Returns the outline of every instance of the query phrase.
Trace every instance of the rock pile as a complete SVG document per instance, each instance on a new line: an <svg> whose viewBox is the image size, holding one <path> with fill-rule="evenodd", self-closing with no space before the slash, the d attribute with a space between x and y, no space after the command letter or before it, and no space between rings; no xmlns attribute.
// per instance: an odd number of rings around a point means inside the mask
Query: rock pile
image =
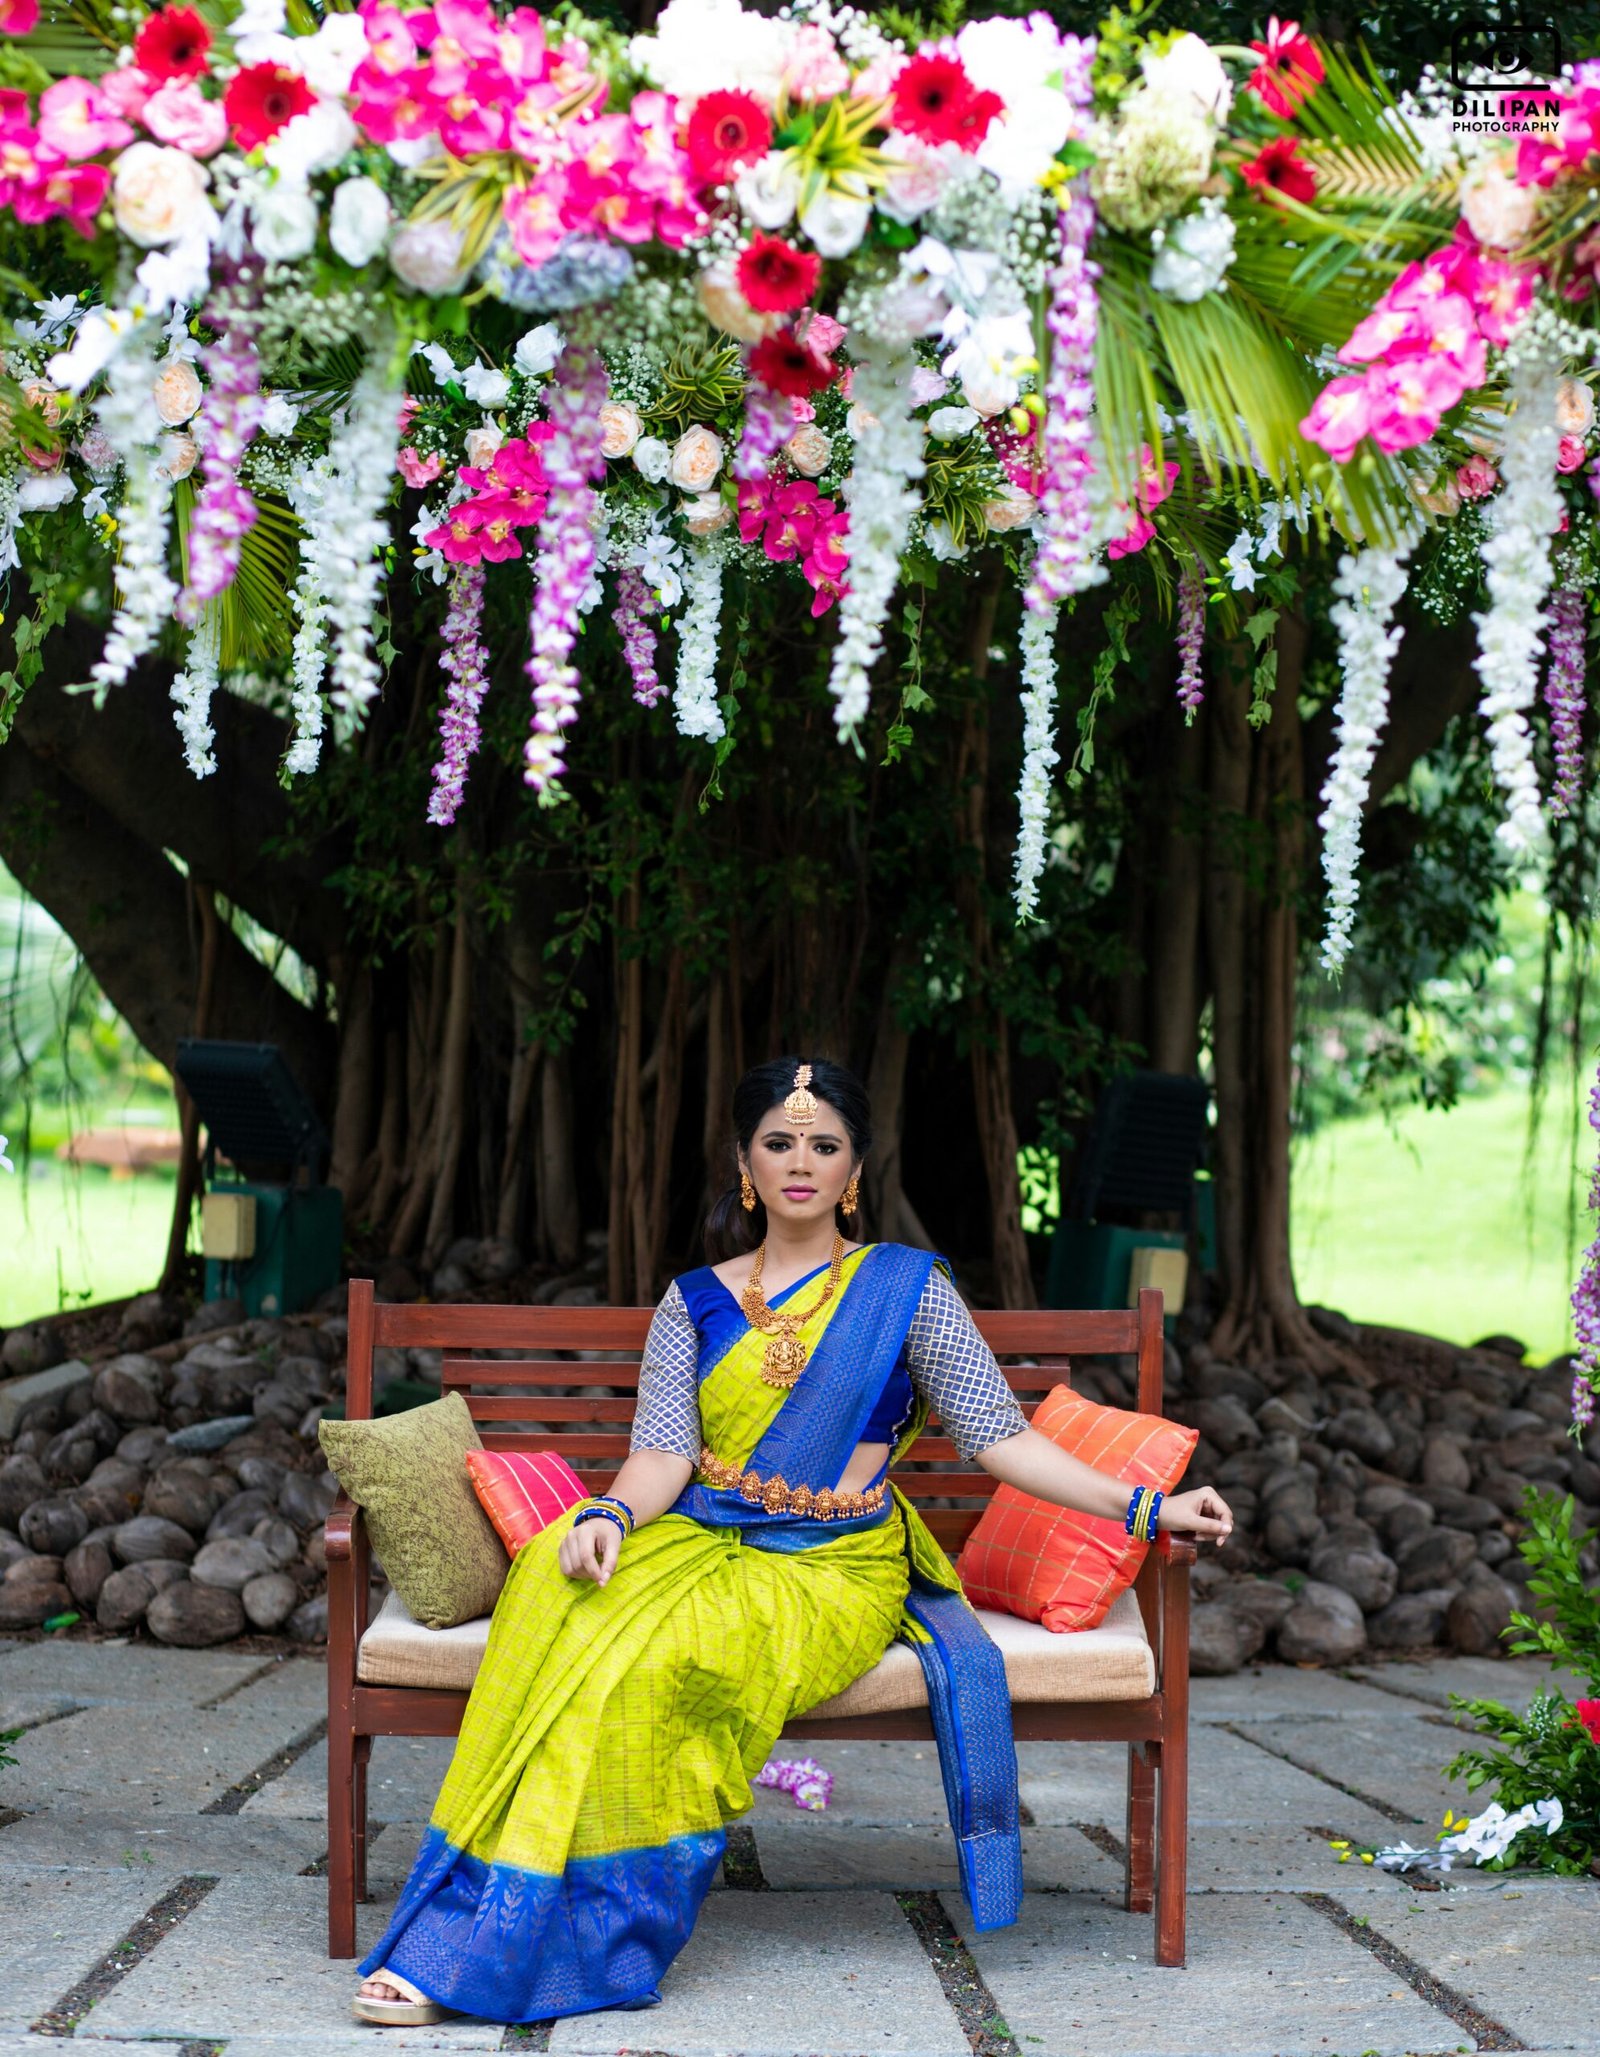
<svg viewBox="0 0 1600 2057"><path fill-rule="evenodd" d="M1477 1654L1504 1654L1503 1631L1513 1610L1540 1613L1517 1547L1525 1489L1534 1483L1574 1495L1577 1531L1600 1527L1600 1426L1581 1445L1568 1434L1571 1367L1565 1356L1538 1370L1524 1367L1521 1343L1495 1336L1467 1350L1399 1331L1355 1328L1337 1315L1316 1309L1316 1324L1347 1356L1343 1372L1319 1375L1294 1358L1250 1370L1215 1358L1204 1340L1180 1324L1181 1348L1168 1344L1165 1412L1200 1431L1182 1486L1213 1484L1233 1509L1236 1529L1223 1550L1204 1550L1194 1576L1190 1666L1196 1674L1228 1673L1263 1657L1325 1665L1430 1646ZM1126 1368L1103 1363L1082 1369L1074 1383L1110 1404L1133 1405L1133 1382ZM1590 1581L1600 1583L1600 1545L1590 1542L1580 1560Z"/></svg>

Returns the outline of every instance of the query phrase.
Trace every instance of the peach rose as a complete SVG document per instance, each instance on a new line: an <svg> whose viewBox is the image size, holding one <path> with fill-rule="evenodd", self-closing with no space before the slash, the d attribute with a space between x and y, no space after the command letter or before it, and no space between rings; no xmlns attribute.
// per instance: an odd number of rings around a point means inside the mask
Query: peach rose
<svg viewBox="0 0 1600 2057"><path fill-rule="evenodd" d="M189 420L200 406L203 395L201 380L193 365L187 359L175 358L167 360L158 370L152 389L156 411L162 423L169 427L175 427Z"/></svg>
<svg viewBox="0 0 1600 2057"><path fill-rule="evenodd" d="M475 469L488 469L505 438L505 432L495 424L487 424L466 433L465 445L468 464Z"/></svg>
<svg viewBox="0 0 1600 2057"><path fill-rule="evenodd" d="M1558 388L1555 413L1557 426L1564 436L1582 437L1587 435L1594 422L1595 410L1591 389L1584 381L1571 377L1562 379Z"/></svg>
<svg viewBox="0 0 1600 2057"><path fill-rule="evenodd" d="M1035 496L1014 488L1001 496L984 504L983 510L988 528L993 533L1003 533L1025 525L1033 518L1038 504Z"/></svg>
<svg viewBox="0 0 1600 2057"><path fill-rule="evenodd" d="M616 459L628 456L632 453L642 433L642 423L637 409L625 401L609 400L600 405L598 417L602 430L601 452L606 459Z"/></svg>
<svg viewBox="0 0 1600 2057"><path fill-rule="evenodd" d="M686 500L681 505L679 511L691 536L701 538L712 535L727 525L733 519L733 511L718 494L707 492Z"/></svg>
<svg viewBox="0 0 1600 2057"><path fill-rule="evenodd" d="M1536 189L1519 185L1501 158L1484 159L1462 183L1459 196L1462 214L1478 241L1500 250L1523 241L1536 219L1538 195Z"/></svg>
<svg viewBox="0 0 1600 2057"><path fill-rule="evenodd" d="M824 431L809 423L797 429L784 446L784 451L794 469L805 477L815 478L826 469L831 453L831 440Z"/></svg>
<svg viewBox="0 0 1600 2057"><path fill-rule="evenodd" d="M703 310L713 326L742 341L755 343L783 326L783 314L759 312L752 307L738 287L733 259L722 259L699 273L696 288Z"/></svg>
<svg viewBox="0 0 1600 2057"><path fill-rule="evenodd" d="M165 435L161 440L161 454L157 469L159 474L174 482L189 476L198 461L198 447L193 436L184 430Z"/></svg>
<svg viewBox="0 0 1600 2057"><path fill-rule="evenodd" d="M671 483L687 495L702 495L711 487L721 468L724 455L724 445L711 429L697 424L686 431L673 448L668 473Z"/></svg>
<svg viewBox="0 0 1600 2057"><path fill-rule="evenodd" d="M177 240L203 222L210 210L206 192L209 176L202 164L184 150L138 141L122 152L115 164L112 198L116 226L128 239L143 248L157 248Z"/></svg>
<svg viewBox="0 0 1600 2057"><path fill-rule="evenodd" d="M39 413L47 423L53 426L58 423L61 417L60 396L55 388L38 381L32 381L23 386L24 401L29 408Z"/></svg>
<svg viewBox="0 0 1600 2057"><path fill-rule="evenodd" d="M1430 486L1420 478L1413 478L1410 488L1419 506L1430 513L1441 516L1450 516L1458 512L1461 504L1461 494L1452 474L1444 472Z"/></svg>

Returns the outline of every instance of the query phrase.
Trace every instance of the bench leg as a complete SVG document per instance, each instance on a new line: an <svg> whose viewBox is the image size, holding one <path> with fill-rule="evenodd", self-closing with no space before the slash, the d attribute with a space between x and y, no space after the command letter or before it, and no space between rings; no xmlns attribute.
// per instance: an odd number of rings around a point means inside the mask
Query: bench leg
<svg viewBox="0 0 1600 2057"><path fill-rule="evenodd" d="M355 1901L363 1903L370 1899L367 1881L368 1827L368 1772L373 1738L360 1734L354 1739L352 1779L354 1838L353 1884Z"/></svg>
<svg viewBox="0 0 1600 2057"><path fill-rule="evenodd" d="M1135 1742L1128 1744L1128 1798L1125 1843L1125 1907L1129 1912L1146 1913L1152 1908L1155 1867L1154 1843L1157 1766L1160 1746L1151 1742Z"/></svg>
<svg viewBox="0 0 1600 2057"><path fill-rule="evenodd" d="M1157 1827L1156 1918L1156 1964L1165 1967L1182 1968L1186 1960L1187 1780L1187 1727L1178 1727L1161 1745Z"/></svg>
<svg viewBox="0 0 1600 2057"><path fill-rule="evenodd" d="M346 1723L332 1723L328 1734L328 1953L331 1958L352 1958L358 1955L356 1941L356 1912L358 1851L356 1754L357 1740ZM364 1841L364 1819L360 1833Z"/></svg>

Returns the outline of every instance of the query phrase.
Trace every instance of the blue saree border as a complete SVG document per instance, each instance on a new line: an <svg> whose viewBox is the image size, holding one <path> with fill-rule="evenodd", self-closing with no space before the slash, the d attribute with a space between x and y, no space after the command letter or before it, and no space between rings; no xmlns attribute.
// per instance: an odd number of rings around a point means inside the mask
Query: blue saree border
<svg viewBox="0 0 1600 2057"><path fill-rule="evenodd" d="M364 1978L388 1967L440 2004L493 2022L522 2023L610 2008L645 2008L660 2002L659 1982L687 1941L726 1848L725 1830L680 1835L663 1844L568 1861L560 1876L483 1862L450 1845L441 1829L430 1826L387 1932L358 1968Z"/></svg>

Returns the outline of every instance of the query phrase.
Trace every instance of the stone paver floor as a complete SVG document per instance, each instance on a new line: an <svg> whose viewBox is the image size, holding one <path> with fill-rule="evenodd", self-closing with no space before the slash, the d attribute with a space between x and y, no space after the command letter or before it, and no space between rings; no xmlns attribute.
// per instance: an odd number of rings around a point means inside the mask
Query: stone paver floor
<svg viewBox="0 0 1600 2057"><path fill-rule="evenodd" d="M1013 1928L975 1935L960 1889L932 1744L807 1744L835 1773L834 1804L817 1816L766 1790L731 1838L727 1868L653 2010L574 2017L526 2031L458 2019L427 2030L363 2030L347 2014L354 1968L324 1954L322 1666L315 1658L0 1640L0 1729L23 1724L16 1768L0 1773L0 2057L44 2057L64 2039L98 2053L165 2051L176 2057L378 2057L381 2050L631 2052L679 2057L966 2057L978 2021L984 2057L1437 2057L1489 2048L1600 2057L1600 1880L1462 1873L1434 1892L1333 1856L1326 1837L1427 1842L1447 1805L1488 1804L1442 1774L1458 1744L1447 1705L1450 1690L1525 1702L1550 1674L1539 1659L1377 1662L1338 1673L1270 1666L1193 1683L1187 1967L1156 1967L1152 1919L1120 1907L1125 1750L1105 1744L1021 1746L1026 1907ZM371 1774L373 1903L362 1910L362 1935L376 1936L393 1902L450 1751L449 1742L388 1738L375 1745Z"/></svg>

